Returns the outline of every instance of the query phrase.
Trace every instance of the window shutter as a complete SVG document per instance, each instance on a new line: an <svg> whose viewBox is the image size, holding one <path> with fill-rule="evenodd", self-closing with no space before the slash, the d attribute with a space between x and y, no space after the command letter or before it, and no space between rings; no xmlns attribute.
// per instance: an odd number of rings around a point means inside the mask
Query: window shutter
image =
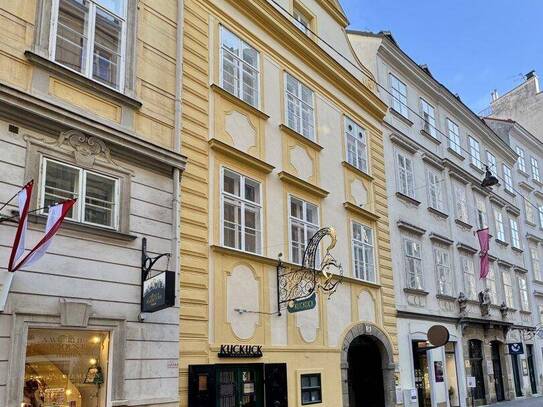
<svg viewBox="0 0 543 407"><path fill-rule="evenodd" d="M264 366L265 374L265 383L266 405L268 407L288 407L287 378L287 365L283 363L284 364L267 364Z"/></svg>
<svg viewBox="0 0 543 407"><path fill-rule="evenodd" d="M189 368L189 387L188 391L189 405L192 407L215 407L215 365L191 365Z"/></svg>

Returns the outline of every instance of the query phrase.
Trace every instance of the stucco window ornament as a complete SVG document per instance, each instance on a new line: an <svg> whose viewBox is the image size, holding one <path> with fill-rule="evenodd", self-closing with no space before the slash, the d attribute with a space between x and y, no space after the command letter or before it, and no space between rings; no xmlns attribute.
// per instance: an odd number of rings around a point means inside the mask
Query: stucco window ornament
<svg viewBox="0 0 543 407"><path fill-rule="evenodd" d="M301 309L306 310L314 307L314 296L317 290L330 297L337 289L343 278L343 267L330 252L337 244L336 230L332 227L325 227L316 232L309 241L305 249L301 266L289 267L282 262L280 253L277 268L277 289L278 315L281 315L281 309L288 308L291 313ZM321 260L319 262L319 244L327 236L330 241ZM302 307L295 307L299 303ZM306 305L313 306L307 309Z"/></svg>
<svg viewBox="0 0 543 407"><path fill-rule="evenodd" d="M110 155L110 150L102 140L94 136L88 136L79 131L73 130L61 132L56 143L57 146L67 145L73 148L75 161L80 165L89 166L93 166L97 156L101 156L109 163L116 165Z"/></svg>

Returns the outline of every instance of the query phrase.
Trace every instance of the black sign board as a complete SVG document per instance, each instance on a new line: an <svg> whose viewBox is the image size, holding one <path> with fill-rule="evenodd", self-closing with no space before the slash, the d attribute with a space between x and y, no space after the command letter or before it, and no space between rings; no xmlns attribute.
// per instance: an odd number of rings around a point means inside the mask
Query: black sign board
<svg viewBox="0 0 543 407"><path fill-rule="evenodd" d="M262 349L262 345L221 345L219 350L218 356L222 358L259 358L263 356Z"/></svg>
<svg viewBox="0 0 543 407"><path fill-rule="evenodd" d="M175 272L169 271L165 271L159 273L152 277L150 277L143 281L143 288L141 304L142 312L151 313L173 306L175 302Z"/></svg>
<svg viewBox="0 0 543 407"><path fill-rule="evenodd" d="M512 343L508 344L509 353L512 355L517 355L524 354L523 344L520 342L518 343Z"/></svg>

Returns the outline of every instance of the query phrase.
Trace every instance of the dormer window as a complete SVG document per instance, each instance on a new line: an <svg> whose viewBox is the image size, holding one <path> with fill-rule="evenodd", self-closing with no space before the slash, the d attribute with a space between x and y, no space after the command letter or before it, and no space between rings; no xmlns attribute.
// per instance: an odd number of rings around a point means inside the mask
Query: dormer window
<svg viewBox="0 0 543 407"><path fill-rule="evenodd" d="M293 11L294 23L298 29L299 29L307 35L311 34L310 33L311 27L311 18L299 8L295 7Z"/></svg>

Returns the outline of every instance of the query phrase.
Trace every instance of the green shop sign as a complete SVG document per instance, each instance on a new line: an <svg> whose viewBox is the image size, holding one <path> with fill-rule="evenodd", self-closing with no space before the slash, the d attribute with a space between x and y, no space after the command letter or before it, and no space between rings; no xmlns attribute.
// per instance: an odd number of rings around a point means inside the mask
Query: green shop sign
<svg viewBox="0 0 543 407"><path fill-rule="evenodd" d="M315 308L316 304L316 296L314 292L312 295L306 298L302 299L294 300L289 303L287 307L288 312L293 313L309 310Z"/></svg>

